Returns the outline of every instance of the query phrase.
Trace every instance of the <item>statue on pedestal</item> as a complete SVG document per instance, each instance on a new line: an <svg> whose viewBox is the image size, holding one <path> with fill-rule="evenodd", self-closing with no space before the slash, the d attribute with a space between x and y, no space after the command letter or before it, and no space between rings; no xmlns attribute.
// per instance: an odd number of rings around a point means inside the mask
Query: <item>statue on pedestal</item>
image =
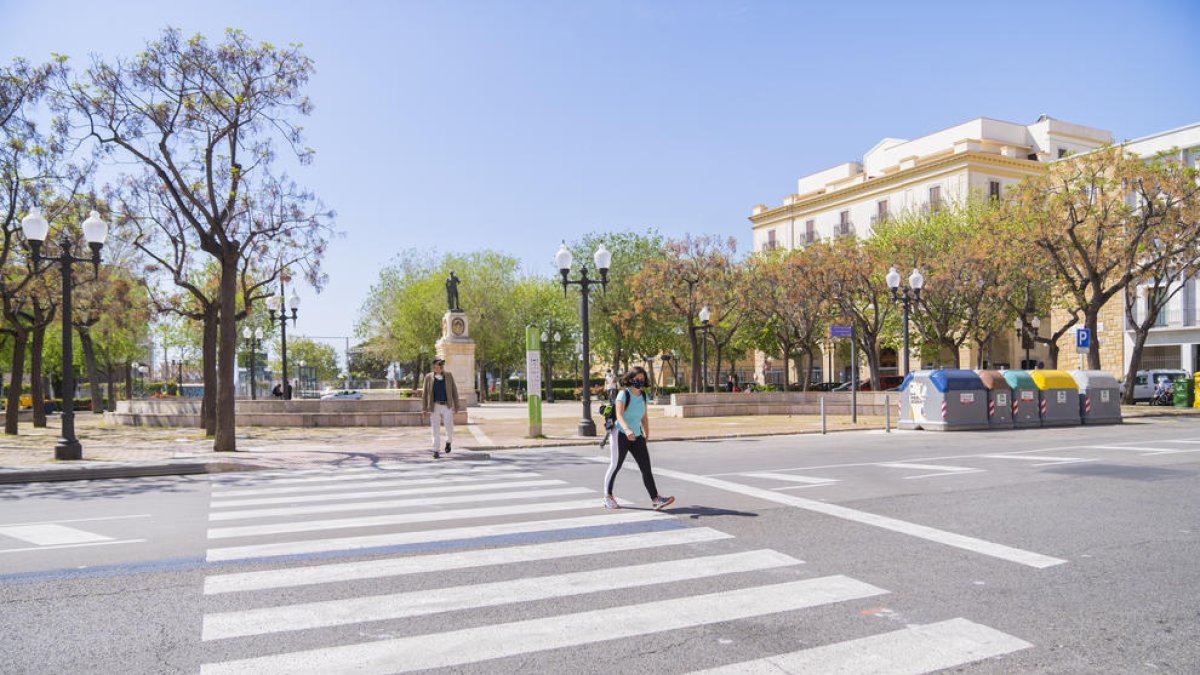
<svg viewBox="0 0 1200 675"><path fill-rule="evenodd" d="M462 312L459 300L458 286L460 281L453 270L451 272L445 283L447 294L449 311L454 312Z"/></svg>

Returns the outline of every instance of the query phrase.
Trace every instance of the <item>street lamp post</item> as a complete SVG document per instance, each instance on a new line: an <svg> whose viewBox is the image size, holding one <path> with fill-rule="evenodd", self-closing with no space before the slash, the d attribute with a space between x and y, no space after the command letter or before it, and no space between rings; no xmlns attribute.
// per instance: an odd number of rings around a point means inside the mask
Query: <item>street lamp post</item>
<svg viewBox="0 0 1200 675"><path fill-rule="evenodd" d="M1025 352L1025 358L1022 364L1022 369L1029 369L1030 355L1030 351L1038 335L1040 326L1040 321L1037 317L1027 320L1023 314L1016 322L1016 326L1018 334Z"/></svg>
<svg viewBox="0 0 1200 675"><path fill-rule="evenodd" d="M702 359L702 392L707 392L708 388L707 351L708 337L711 330L710 320L711 314L708 306L703 306L699 313L699 318L701 322L699 329L703 334Z"/></svg>
<svg viewBox="0 0 1200 675"><path fill-rule="evenodd" d="M139 380L139 389L142 397L145 397L145 383L146 375L149 374L150 367L144 363L138 366Z"/></svg>
<svg viewBox="0 0 1200 675"><path fill-rule="evenodd" d="M908 287L900 289L901 278L896 268L892 266L886 276L886 282L891 291L893 301L902 303L903 309L903 355L904 376L910 372L909 361L909 325L910 303L918 301L924 284L924 278L918 270L914 269L908 280Z"/></svg>
<svg viewBox="0 0 1200 675"><path fill-rule="evenodd" d="M287 314L290 306L291 318L294 327L297 320L297 310L300 300L294 290L291 297L284 304L284 284L281 279L280 295L271 297L267 300L269 319L272 323L278 321L281 331L281 352L282 382L281 389L284 400L291 400L292 396L288 376L287 348L286 337Z"/></svg>
<svg viewBox="0 0 1200 675"><path fill-rule="evenodd" d="M556 331L551 335L547 333L552 329L553 324L551 321L548 325L546 330L541 333L541 340L544 345L547 345L546 364L547 376L547 382L545 386L546 394L545 399L547 403L554 403L553 392L553 372L552 359L554 347L561 341L561 333ZM553 343L549 343L552 337Z"/></svg>
<svg viewBox="0 0 1200 675"><path fill-rule="evenodd" d="M251 354L249 370L250 372L250 391L252 400L256 400L256 377L257 355L257 349L263 338L263 328L257 327L252 333L249 326L245 326L242 331L242 335L247 344L250 346Z"/></svg>
<svg viewBox="0 0 1200 675"><path fill-rule="evenodd" d="M177 376L176 380L179 393L182 397L182 386L183 382L182 371L183 361L180 359L173 359L169 363L176 368Z"/></svg>
<svg viewBox="0 0 1200 675"><path fill-rule="evenodd" d="M588 277L587 265L580 266L580 277L575 280L568 279L573 257L564 242L554 257L560 272L564 294L569 285L579 285L581 292L580 313L582 329L582 374L584 379L582 391L582 417L578 426L578 435L586 437L597 436L596 427L591 415L590 404L590 388L588 380L590 373L589 312L589 288L598 281ZM593 255L593 261L600 274L598 282L606 290L608 272L611 255L601 243Z"/></svg>
<svg viewBox="0 0 1200 675"><path fill-rule="evenodd" d="M49 224L41 214L39 209L32 209L22 221L21 226L28 244L35 271L39 261L58 262L62 270L62 346L63 372L61 430L61 437L55 446L55 459L60 460L82 460L82 447L74 433L74 396L75 384L72 341L72 291L73 283L72 264L91 262L96 276L101 261L100 252L107 236L108 226L93 209L81 225L84 235L92 254L89 259L73 256L74 240L65 227L59 229L58 256L42 256L41 247L49 231Z"/></svg>

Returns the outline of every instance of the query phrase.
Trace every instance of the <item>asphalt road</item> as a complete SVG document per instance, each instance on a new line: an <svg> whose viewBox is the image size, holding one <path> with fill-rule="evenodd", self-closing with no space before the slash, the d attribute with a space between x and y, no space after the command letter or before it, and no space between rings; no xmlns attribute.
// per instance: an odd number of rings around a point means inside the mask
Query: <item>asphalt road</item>
<svg viewBox="0 0 1200 675"><path fill-rule="evenodd" d="M832 673L1197 673L1200 665L1200 420L1159 417L1121 425L979 433L873 432L651 444L659 490L678 499L665 513L653 512L632 459L618 478L619 511L599 509L607 450L573 448L497 453L487 462L449 461L388 465L374 469L117 480L0 487L0 649L3 673L275 673L398 672L432 669L458 673L789 672Z"/></svg>

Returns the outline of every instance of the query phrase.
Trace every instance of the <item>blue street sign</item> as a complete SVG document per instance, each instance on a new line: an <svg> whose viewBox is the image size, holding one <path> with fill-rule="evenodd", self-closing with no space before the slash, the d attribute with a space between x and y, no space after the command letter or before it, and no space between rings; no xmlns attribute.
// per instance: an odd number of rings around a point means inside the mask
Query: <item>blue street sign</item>
<svg viewBox="0 0 1200 675"><path fill-rule="evenodd" d="M830 325L830 337L833 338L843 337L845 338L852 337L852 326Z"/></svg>
<svg viewBox="0 0 1200 675"><path fill-rule="evenodd" d="M1076 342L1077 349L1082 351L1090 349L1090 331L1085 328L1079 328L1076 333Z"/></svg>

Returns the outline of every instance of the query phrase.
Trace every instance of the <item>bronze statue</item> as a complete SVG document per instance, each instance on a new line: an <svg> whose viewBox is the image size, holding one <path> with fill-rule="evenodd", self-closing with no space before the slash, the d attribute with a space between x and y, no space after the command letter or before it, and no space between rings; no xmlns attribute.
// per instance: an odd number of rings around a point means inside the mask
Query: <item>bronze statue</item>
<svg viewBox="0 0 1200 675"><path fill-rule="evenodd" d="M454 271L451 271L445 283L447 294L449 310L453 312L462 312L459 300L458 286L460 282Z"/></svg>

